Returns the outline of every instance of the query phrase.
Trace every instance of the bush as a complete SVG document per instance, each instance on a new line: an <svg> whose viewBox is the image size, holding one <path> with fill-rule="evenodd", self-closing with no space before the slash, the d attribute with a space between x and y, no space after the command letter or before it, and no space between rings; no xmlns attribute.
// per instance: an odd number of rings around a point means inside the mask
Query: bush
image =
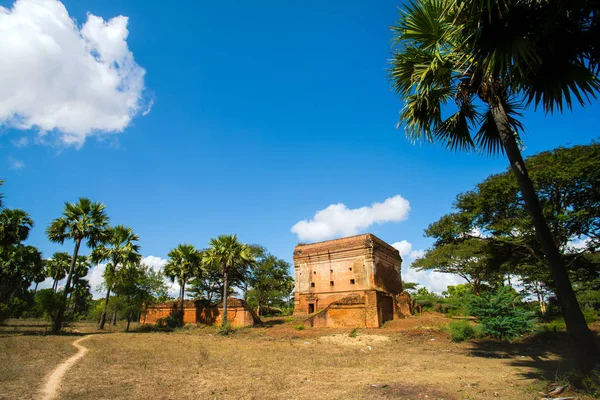
<svg viewBox="0 0 600 400"><path fill-rule="evenodd" d="M598 321L599 317L598 312L595 310L591 308L587 308L582 310L585 319L588 324Z"/></svg>
<svg viewBox="0 0 600 400"><path fill-rule="evenodd" d="M1 303L0 304L0 324L3 324L5 320L9 318L9 308L7 304Z"/></svg>
<svg viewBox="0 0 600 400"><path fill-rule="evenodd" d="M534 322L532 314L521 307L520 298L512 288L506 287L501 287L494 292L474 298L471 304L471 314L479 318L484 334L496 339L511 340L523 334L532 330Z"/></svg>
<svg viewBox="0 0 600 400"><path fill-rule="evenodd" d="M544 332L551 332L566 331L566 325L563 319L555 319L551 321L546 323L542 323L538 325L538 330Z"/></svg>
<svg viewBox="0 0 600 400"><path fill-rule="evenodd" d="M302 324L297 324L299 325L296 325L295 329L301 331L299 330L304 330L305 328L306 327Z"/></svg>
<svg viewBox="0 0 600 400"><path fill-rule="evenodd" d="M451 322L447 328L453 342L461 342L469 340L474 338L478 336L476 328L468 321L461 321Z"/></svg>
<svg viewBox="0 0 600 400"><path fill-rule="evenodd" d="M36 305L46 318L52 322L53 326L53 332L59 332L63 327L65 322L67 322L67 316L65 315L59 316L61 309L64 310L64 292L55 292L51 289L43 289L38 291L35 298Z"/></svg>
<svg viewBox="0 0 600 400"><path fill-rule="evenodd" d="M231 325L232 324L228 321L220 326L219 326L217 334L218 333L220 335L227 336L232 334L235 332Z"/></svg>
<svg viewBox="0 0 600 400"><path fill-rule="evenodd" d="M354 328L349 334L348 336L351 338L356 338L358 336L358 332L357 328Z"/></svg>

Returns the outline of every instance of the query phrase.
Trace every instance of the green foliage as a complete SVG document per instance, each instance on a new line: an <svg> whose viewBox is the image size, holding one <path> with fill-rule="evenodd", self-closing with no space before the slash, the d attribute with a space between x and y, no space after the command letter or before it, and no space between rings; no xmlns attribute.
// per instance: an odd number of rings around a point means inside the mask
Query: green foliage
<svg viewBox="0 0 600 400"><path fill-rule="evenodd" d="M65 304L65 295L61 292L55 292L51 289L40 289L36 295L35 301L38 308L43 314L45 318L51 321L53 326L53 332L59 332L62 328L65 320L62 316L62 310L64 310Z"/></svg>
<svg viewBox="0 0 600 400"><path fill-rule="evenodd" d="M474 338L478 336L478 332L476 328L473 324L468 321L461 320L463 321L456 321L449 324L447 329L451 336L452 342L461 342L469 340Z"/></svg>
<svg viewBox="0 0 600 400"><path fill-rule="evenodd" d="M595 310L590 308L587 308L582 310L585 319L588 324L594 323L594 322L598 321L599 317L599 313Z"/></svg>
<svg viewBox="0 0 600 400"><path fill-rule="evenodd" d="M180 319L181 319L178 313L173 313L171 314L165 318L159 318L156 322L156 327L160 329L164 329L165 328L170 329L174 329L180 326Z"/></svg>
<svg viewBox="0 0 600 400"><path fill-rule="evenodd" d="M555 319L545 323L541 323L537 325L537 330L543 332L555 332L566 331L566 325L563 319L562 318L560 319Z"/></svg>
<svg viewBox="0 0 600 400"><path fill-rule="evenodd" d="M351 338L356 338L358 335L358 330L357 328L353 328L351 332L347 335Z"/></svg>
<svg viewBox="0 0 600 400"><path fill-rule="evenodd" d="M10 316L9 306L8 305L4 303L0 303L0 324L3 324Z"/></svg>
<svg viewBox="0 0 600 400"><path fill-rule="evenodd" d="M471 303L471 314L479 318L484 334L496 339L509 340L515 339L523 334L531 331L533 326L533 321L531 313L525 310L522 306L519 297L513 289L508 287L501 287L494 292L475 297Z"/></svg>
<svg viewBox="0 0 600 400"><path fill-rule="evenodd" d="M296 330L300 331L305 329L305 325L303 324L297 324L295 327Z"/></svg>
<svg viewBox="0 0 600 400"><path fill-rule="evenodd" d="M232 334L236 332L235 331L231 325L232 324L228 321L226 321L218 327L218 331L216 332L220 335L225 336L227 336Z"/></svg>
<svg viewBox="0 0 600 400"><path fill-rule="evenodd" d="M248 275L248 281L250 288L247 295L247 301L250 307L257 310L260 316L262 308L272 309L282 307L286 305L286 299L290 294L294 286L294 281L292 277L289 273L290 267L289 263L272 255L263 252L263 256L258 259L256 263L249 268Z"/></svg>

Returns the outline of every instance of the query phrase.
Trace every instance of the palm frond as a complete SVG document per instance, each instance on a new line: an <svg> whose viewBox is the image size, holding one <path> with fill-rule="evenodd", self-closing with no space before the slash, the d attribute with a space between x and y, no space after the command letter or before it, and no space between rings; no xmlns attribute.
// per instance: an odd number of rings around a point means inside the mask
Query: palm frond
<svg viewBox="0 0 600 400"><path fill-rule="evenodd" d="M460 106L459 110L454 114L435 127L434 135L436 139L446 142L449 149L454 150L470 150L476 146L471 136L471 129L479 121L479 116L474 105L470 99L466 99Z"/></svg>

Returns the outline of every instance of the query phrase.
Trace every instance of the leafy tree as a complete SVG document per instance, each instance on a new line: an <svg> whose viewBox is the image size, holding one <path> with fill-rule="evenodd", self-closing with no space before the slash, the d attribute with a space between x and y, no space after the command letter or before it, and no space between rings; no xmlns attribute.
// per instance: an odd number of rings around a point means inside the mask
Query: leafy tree
<svg viewBox="0 0 600 400"><path fill-rule="evenodd" d="M219 266L215 264L203 264L203 273L198 276L193 276L189 281L190 285L189 293L191 297L195 299L206 300L210 302L221 302L223 297L223 280L222 273ZM233 289L229 289L228 294L232 293Z"/></svg>
<svg viewBox="0 0 600 400"><path fill-rule="evenodd" d="M248 295L248 302L250 306L256 308L257 315L260 315L261 307L268 306L279 306L283 303L282 299L290 294L294 287L294 281L289 272L290 267L289 263L270 254L268 254L259 260L251 270L252 270L249 280L250 289Z"/></svg>
<svg viewBox="0 0 600 400"><path fill-rule="evenodd" d="M227 326L227 303L229 276L231 272L243 270L249 265L255 263L252 251L248 245L240 243L236 235L221 235L210 240L210 248L205 251L203 258L204 263L218 266L222 274L224 283L223 288L223 312L222 325Z"/></svg>
<svg viewBox="0 0 600 400"><path fill-rule="evenodd" d="M189 280L193 276L202 276L202 253L191 244L180 244L168 253L169 260L164 267L164 275L173 282L177 281L180 286L180 326L183 326L185 288Z"/></svg>
<svg viewBox="0 0 600 400"><path fill-rule="evenodd" d="M506 153L548 264L580 369L590 371L600 357L591 332L588 328L576 299L565 265L551 232L520 152L522 124L519 119L523 102L542 106L547 112L562 111L564 105L570 108L574 99L583 105L600 91L598 45L598 12L592 2L538 1L489 1L419 0L408 4L400 13L398 21L394 28L396 52L391 62L390 73L394 89L405 102L401 115L408 137L415 141L442 141L455 150L476 148L489 153ZM456 105L456 112L448 117L442 116L442 109L452 100Z"/></svg>
<svg viewBox="0 0 600 400"><path fill-rule="evenodd" d="M498 273L490 268L491 261L488 241L481 238L473 238L445 244L437 246L426 252L425 256L412 263L411 268L421 271L428 270L444 273L452 273L460 276L468 282L472 287L476 295L480 294L481 286L483 282L493 283L497 283L501 278Z"/></svg>
<svg viewBox="0 0 600 400"><path fill-rule="evenodd" d="M91 258L93 262L98 263L108 260L104 274L104 281L107 292L105 298L104 309L99 322L98 328L103 330L106 320L106 313L110 297L112 287L115 277L118 273L119 269L125 268L126 265L138 263L141 259L140 251L140 247L137 243L140 237L134 233L132 229L122 225L118 225L114 227L106 229L103 242L92 251Z"/></svg>
<svg viewBox="0 0 600 400"><path fill-rule="evenodd" d="M121 302L121 311L125 314L127 321L126 331L129 331L130 324L134 317L139 315L144 305L150 305L157 301L158 297L163 296L167 289L162 276L147 266L140 264L129 264L125 268L121 269L115 278L114 286L114 291Z"/></svg>
<svg viewBox="0 0 600 400"><path fill-rule="evenodd" d="M106 230L108 226L108 218L105 211L105 207L102 203L94 202L86 198L80 198L77 203L65 203L65 208L63 212L63 216L53 220L46 230L47 235L50 241L63 244L65 240L69 239L74 241L75 245L64 292L64 304L60 311L56 315L57 320L52 330L56 333L61 330L66 303L66 299L71 287L71 283L81 243L85 240L88 247L94 248L106 238Z"/></svg>
<svg viewBox="0 0 600 400"><path fill-rule="evenodd" d="M22 298L27 295L28 288L34 280L39 279L43 266L41 254L36 247L21 244L26 240L33 225L33 221L26 212L18 209L3 209L0 213L0 310L0 321L12 314L14 310L14 306L22 303Z"/></svg>

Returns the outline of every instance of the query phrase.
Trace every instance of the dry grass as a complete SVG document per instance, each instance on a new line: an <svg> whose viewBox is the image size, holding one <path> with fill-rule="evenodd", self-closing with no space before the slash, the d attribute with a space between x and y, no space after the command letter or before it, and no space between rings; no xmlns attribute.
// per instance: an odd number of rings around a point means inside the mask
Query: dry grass
<svg viewBox="0 0 600 400"><path fill-rule="evenodd" d="M538 392L546 387L538 378L544 373L552 373L558 364L564 366L569 363L557 349L564 348L563 338L557 336L548 342L507 345L494 342L452 343L440 328L446 322L440 316L430 315L389 324L381 329L360 329L356 338L347 337L350 329L316 329L296 330L297 320L274 319L265 327L240 329L231 337L218 336L215 328L198 328L169 333L162 332L94 335L83 343L90 351L67 374L60 393L61 399L272 399L310 399L314 398L333 399L540 399ZM26 398L35 393L34 382L40 383L48 369L76 351L69 345L75 337L13 336L0 337L1 353L14 365L8 378L0 380L0 397ZM28 392L18 391L29 385ZM592 398L578 395L579 400Z"/></svg>

